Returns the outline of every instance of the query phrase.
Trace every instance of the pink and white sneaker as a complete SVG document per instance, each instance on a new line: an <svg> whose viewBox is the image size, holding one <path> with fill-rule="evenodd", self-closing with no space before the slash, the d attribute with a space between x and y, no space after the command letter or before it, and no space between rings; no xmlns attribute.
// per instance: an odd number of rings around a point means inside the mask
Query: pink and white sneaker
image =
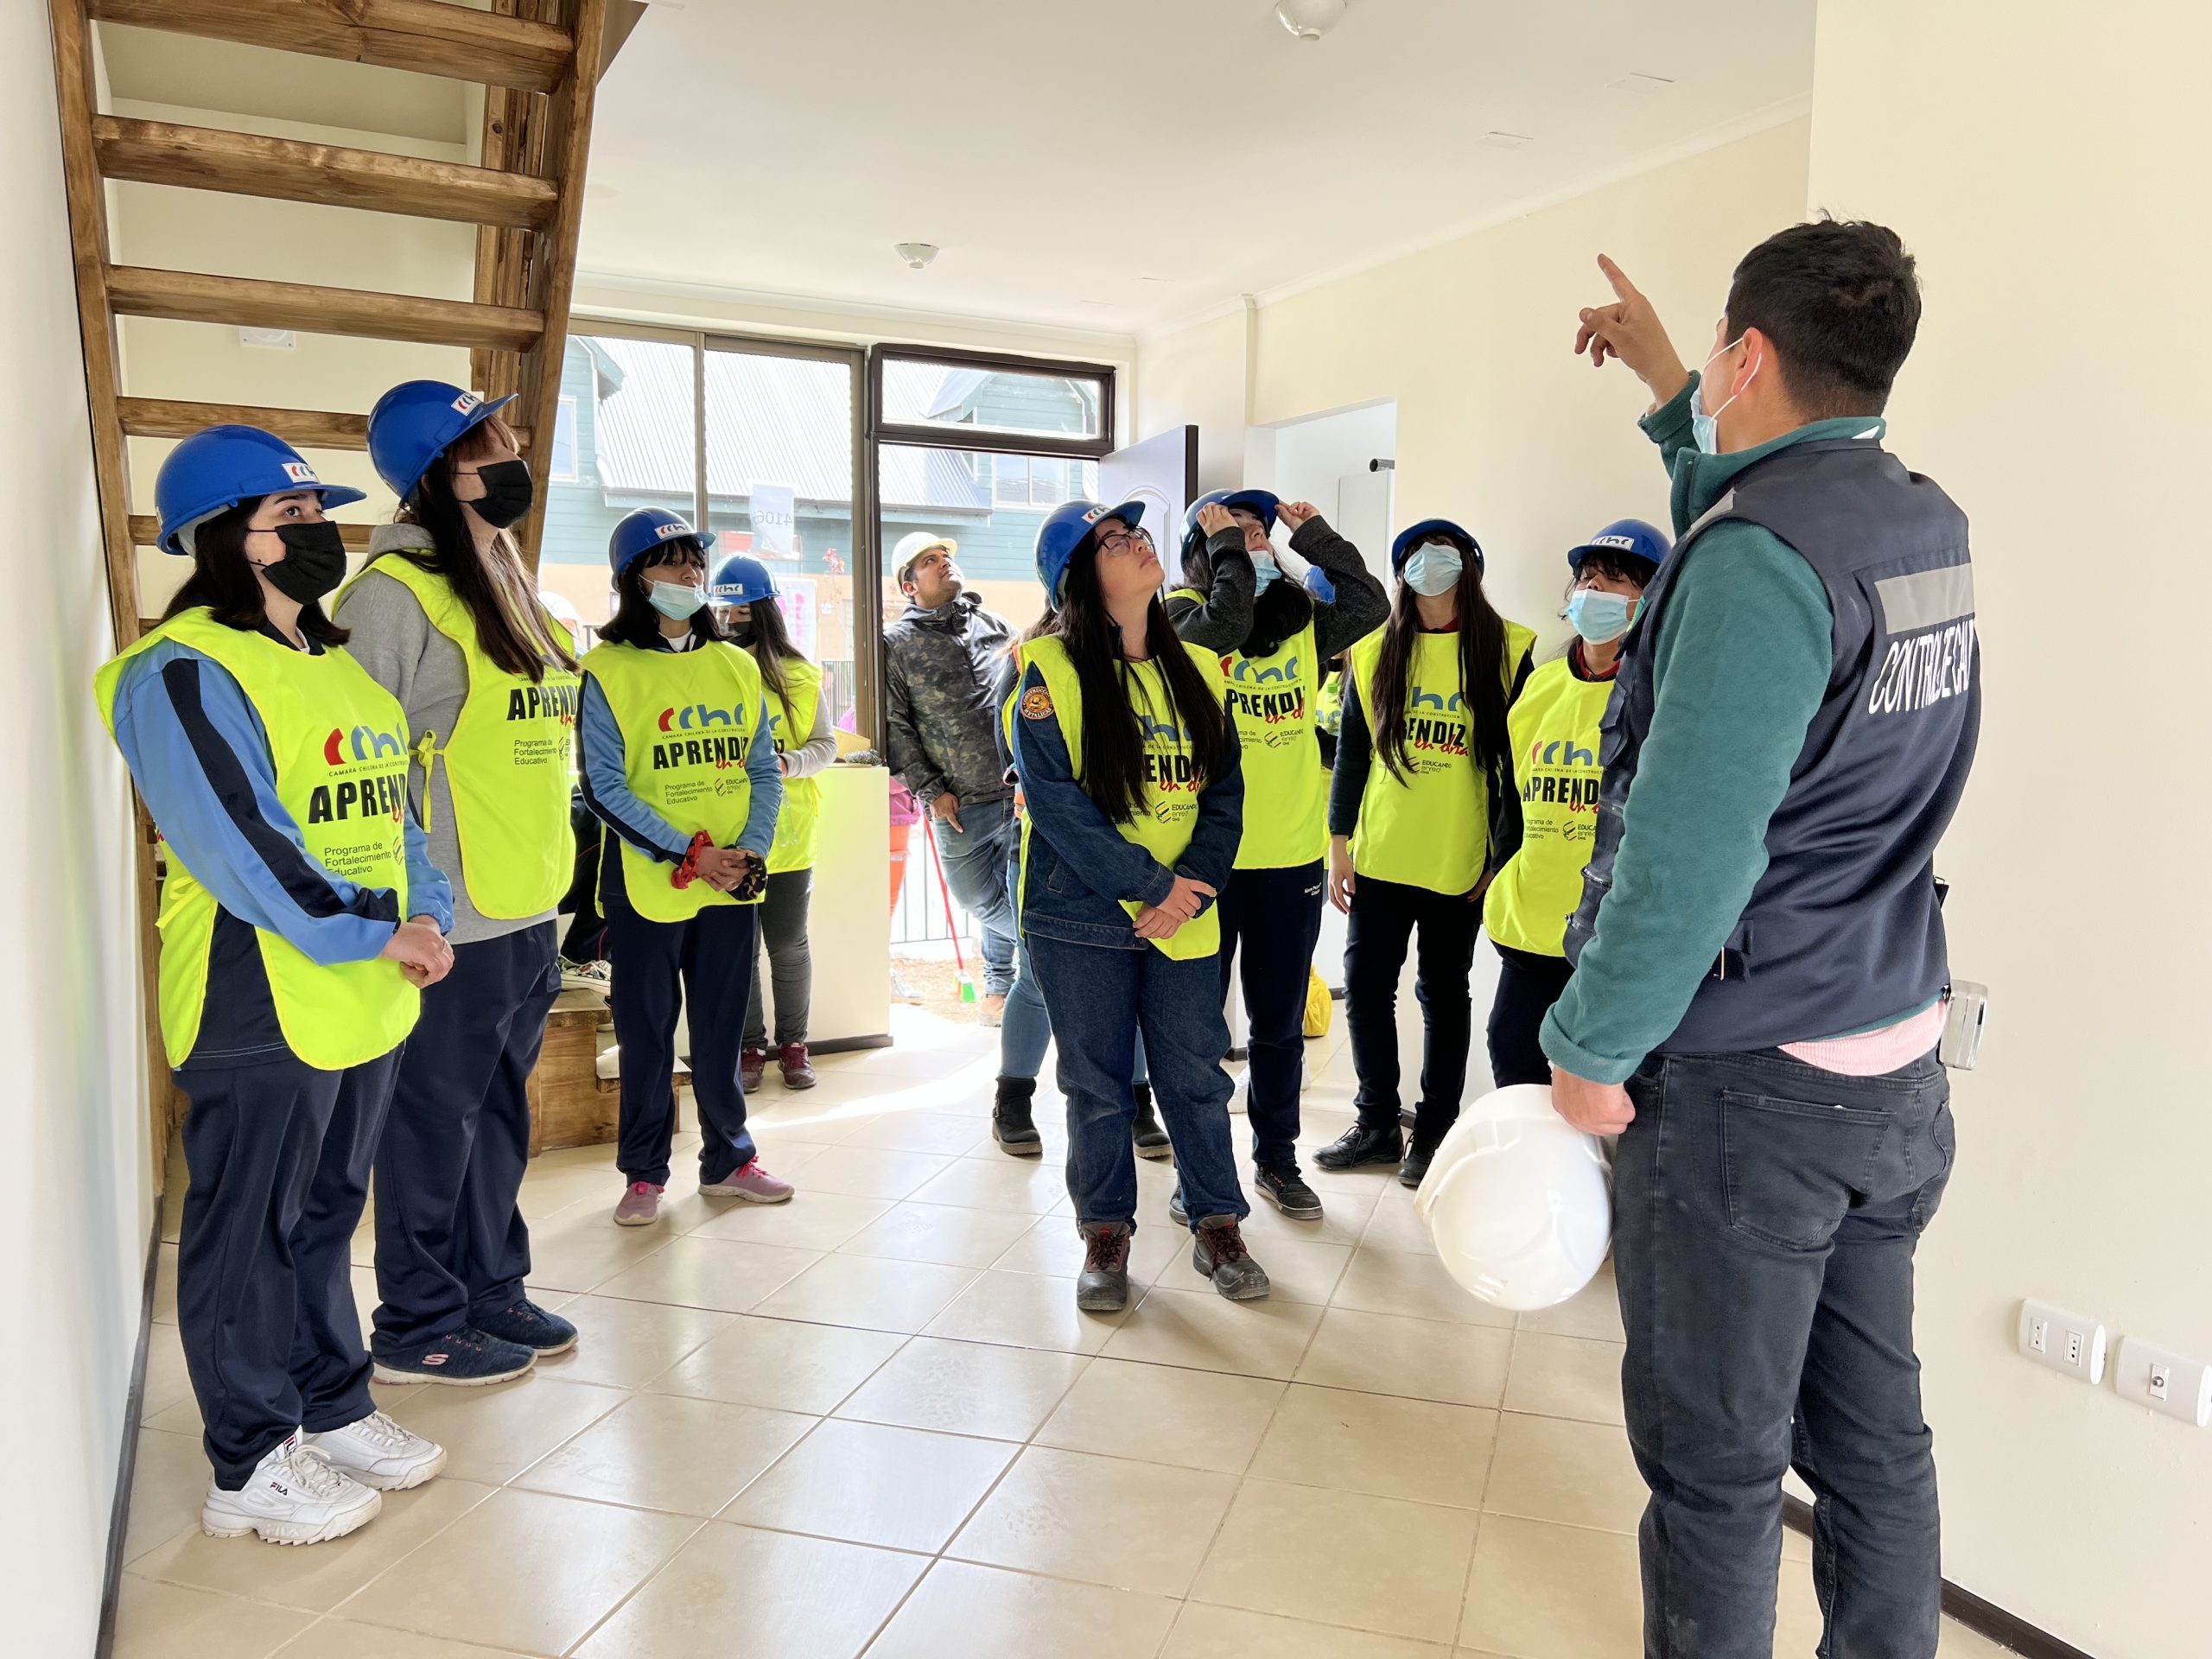
<svg viewBox="0 0 2212 1659"><path fill-rule="evenodd" d="M652 1224L658 1220L660 1201L664 1189L662 1185L642 1182L632 1182L628 1187L614 1211L613 1220L617 1225L636 1227Z"/></svg>
<svg viewBox="0 0 2212 1659"><path fill-rule="evenodd" d="M794 1194L793 1184L769 1173L756 1157L715 1184L701 1183L700 1192L711 1197L733 1198L760 1204L779 1204L788 1201Z"/></svg>

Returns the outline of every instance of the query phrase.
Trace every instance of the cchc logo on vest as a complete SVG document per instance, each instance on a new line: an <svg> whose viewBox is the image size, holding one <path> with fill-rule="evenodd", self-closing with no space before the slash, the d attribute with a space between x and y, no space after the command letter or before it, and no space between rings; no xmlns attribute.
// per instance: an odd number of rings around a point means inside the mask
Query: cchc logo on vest
<svg viewBox="0 0 2212 1659"><path fill-rule="evenodd" d="M1267 667L1259 666L1248 658L1237 658L1230 664L1230 683L1225 691L1225 702L1230 712L1243 721L1265 725L1278 725L1285 721L1302 721L1306 706L1304 688L1298 683L1299 658L1293 655L1285 664ZM1283 685L1283 690L1268 691L1252 689L1272 683Z"/></svg>
<svg viewBox="0 0 2212 1659"><path fill-rule="evenodd" d="M736 734L746 720L741 702L726 709L699 704L663 709L657 719L658 729L664 733L697 732L700 735L654 744L652 762L654 771L705 765L722 769L744 764L747 746ZM728 728L726 732L715 735L715 728Z"/></svg>
<svg viewBox="0 0 2212 1659"><path fill-rule="evenodd" d="M334 728L323 742L323 758L336 777L316 785L308 798L308 823L319 823L384 816L397 821L404 812L406 798L407 751L400 730L383 731L362 724L350 728Z"/></svg>
<svg viewBox="0 0 2212 1659"><path fill-rule="evenodd" d="M1163 793L1177 791L1196 792L1201 780L1198 767L1185 750L1187 740L1184 730L1173 721L1159 719L1141 709L1135 713L1141 738L1146 747L1142 762L1147 781ZM1165 816L1155 807L1155 816ZM1173 745L1172 751L1161 746Z"/></svg>
<svg viewBox="0 0 2212 1659"><path fill-rule="evenodd" d="M1525 758L1528 777L1520 791L1524 803L1562 805L1575 813L1595 812L1602 779L1594 752L1567 739L1538 740L1530 744ZM1560 832L1567 838L1573 839L1576 832L1571 824Z"/></svg>
<svg viewBox="0 0 2212 1659"><path fill-rule="evenodd" d="M1431 751L1452 755L1465 755L1468 752L1468 726L1464 717L1466 703L1456 689L1447 694L1429 693L1416 683L1410 688L1404 734L1408 746L1414 751ZM1433 709L1434 718L1423 714L1424 709ZM1424 769L1416 755L1415 770Z"/></svg>

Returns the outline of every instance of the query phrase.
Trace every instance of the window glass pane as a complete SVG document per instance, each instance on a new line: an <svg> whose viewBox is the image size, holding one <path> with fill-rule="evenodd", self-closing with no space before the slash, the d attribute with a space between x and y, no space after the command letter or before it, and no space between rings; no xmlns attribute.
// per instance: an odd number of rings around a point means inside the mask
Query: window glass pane
<svg viewBox="0 0 2212 1659"><path fill-rule="evenodd" d="M565 394L558 399L555 433L550 454L550 467L552 482L574 482L576 479L576 399Z"/></svg>
<svg viewBox="0 0 2212 1659"><path fill-rule="evenodd" d="M967 427L998 432L1089 438L1101 435L1102 380L1092 377L1069 377L887 357L883 359L883 418L893 424Z"/></svg>
<svg viewBox="0 0 2212 1659"><path fill-rule="evenodd" d="M1029 504L1030 461L1026 456L993 455L986 462L991 469L995 500L1001 505L1025 506Z"/></svg>

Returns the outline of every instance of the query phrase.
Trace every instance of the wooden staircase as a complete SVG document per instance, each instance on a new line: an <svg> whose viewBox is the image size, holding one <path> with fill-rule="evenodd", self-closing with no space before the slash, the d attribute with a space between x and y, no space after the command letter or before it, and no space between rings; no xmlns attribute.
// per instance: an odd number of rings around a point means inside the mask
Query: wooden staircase
<svg viewBox="0 0 2212 1659"><path fill-rule="evenodd" d="M213 422L261 424L302 448L365 448L365 413L263 408L128 396L120 382L116 318L142 316L467 347L474 386L490 395L520 392L514 423L536 475L546 478L574 275L595 86L605 64L644 11L638 0L494 0L489 11L434 0L49 0L75 280L87 375L108 591L118 645L135 640L143 628L136 549L154 543L156 518L130 501L125 437L178 438ZM95 105L91 24L99 20L475 82L486 87L480 166L101 114ZM103 185L108 180L139 181L477 225L474 301L461 302L113 264ZM142 813L140 874L157 1165L166 1141L170 1090L153 1014L155 876L153 837ZM545 506L544 492L518 533L534 569ZM368 526L346 525L348 546L365 547Z"/></svg>

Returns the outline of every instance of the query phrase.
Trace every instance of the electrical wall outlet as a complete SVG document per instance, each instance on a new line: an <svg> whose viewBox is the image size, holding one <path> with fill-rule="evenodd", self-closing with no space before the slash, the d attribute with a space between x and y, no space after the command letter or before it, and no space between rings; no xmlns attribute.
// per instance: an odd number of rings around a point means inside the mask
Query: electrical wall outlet
<svg viewBox="0 0 2212 1659"><path fill-rule="evenodd" d="M2122 1397L2201 1427L2212 1427L2212 1365L2168 1351L2133 1337L2126 1337L2120 1344L2115 1372L2115 1387Z"/></svg>
<svg viewBox="0 0 2212 1659"><path fill-rule="evenodd" d="M2094 1384L2101 1381L2107 1361L2107 1337L2103 1325L2055 1306L2029 1300L2022 1303L2017 1327L2017 1343L2021 1354L2075 1379Z"/></svg>

